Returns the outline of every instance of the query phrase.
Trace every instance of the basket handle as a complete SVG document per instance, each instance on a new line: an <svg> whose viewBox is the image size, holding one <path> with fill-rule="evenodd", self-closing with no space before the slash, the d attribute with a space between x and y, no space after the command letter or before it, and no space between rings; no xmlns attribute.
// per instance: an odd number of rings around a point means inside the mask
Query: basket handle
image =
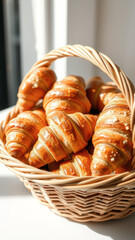
<svg viewBox="0 0 135 240"><path fill-rule="evenodd" d="M40 67L45 66L47 67L51 65L52 62L60 58L67 57L80 57L85 59L91 62L98 67L105 73L115 82L117 86L121 91L123 95L127 101L129 107L132 113L131 121L131 125L132 131L135 121L135 88L133 84L127 77L124 73L117 65L112 62L110 58L100 52L96 51L92 48L87 46L77 45L67 45L67 46L54 50L51 51L47 54L41 60L36 62L28 73L25 77L26 79L32 71Z"/></svg>
<svg viewBox="0 0 135 240"><path fill-rule="evenodd" d="M133 84L127 77L121 69L115 64L114 64L110 58L100 52L96 51L92 48L87 46L77 45L67 45L67 46L54 50L51 51L47 54L39 61L36 62L31 69L27 74L23 80L25 80L29 76L32 71L40 67L44 66L49 67L53 61L54 61L60 58L67 57L79 57L85 59L89 61L98 67L112 79L120 90L127 101L129 107L131 111L131 125L132 135L134 146L135 149L135 88ZM17 112L17 109L15 109L14 112ZM11 116L8 116L8 121L10 117Z"/></svg>

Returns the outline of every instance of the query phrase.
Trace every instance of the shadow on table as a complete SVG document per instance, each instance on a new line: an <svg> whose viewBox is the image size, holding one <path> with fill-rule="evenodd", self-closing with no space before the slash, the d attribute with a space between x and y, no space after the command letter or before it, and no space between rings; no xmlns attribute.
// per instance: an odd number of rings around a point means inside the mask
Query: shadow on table
<svg viewBox="0 0 135 240"><path fill-rule="evenodd" d="M135 238L135 214L131 214L131 215L123 219L115 220L111 220L109 221L96 223L92 222L87 223L83 224L85 225L92 230L102 235L107 236L114 240L134 240Z"/></svg>
<svg viewBox="0 0 135 240"><path fill-rule="evenodd" d="M94 232L100 235L98 237L93 239L102 239L119 240L135 240L135 213L134 213L130 215L129 216L122 219L111 220L104 222L93 222L79 223L78 221L78 226L81 225L83 225L87 227ZM87 233L87 240L88 238L92 240L93 238L90 238L93 236L90 230L90 234ZM67 218L67 220L73 223L77 223L77 222Z"/></svg>
<svg viewBox="0 0 135 240"><path fill-rule="evenodd" d="M0 177L0 196L17 196L30 195L30 193L24 185L23 182L22 182L16 177L2 177L4 176Z"/></svg>

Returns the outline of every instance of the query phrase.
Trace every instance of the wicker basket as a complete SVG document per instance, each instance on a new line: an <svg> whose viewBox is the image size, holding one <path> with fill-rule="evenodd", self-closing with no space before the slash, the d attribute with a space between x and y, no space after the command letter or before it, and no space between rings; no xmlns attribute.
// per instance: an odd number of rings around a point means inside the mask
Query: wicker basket
<svg viewBox="0 0 135 240"><path fill-rule="evenodd" d="M96 221L105 221L111 219L116 219L125 217L135 211L135 171L127 172L119 174L100 176L102 177L83 177L63 176L32 167L23 163L9 155L5 147L5 141L4 133L5 127L9 120L18 115L18 108L16 104L14 109L7 116L5 120L1 124L0 139L0 161L4 164L22 180L26 187L31 190L32 194L43 204L47 206L55 212L55 213L79 222ZM97 66L111 78L122 92L131 110L131 125L133 141L134 159L135 161L135 89L132 83L125 75L120 68L113 63L107 56L89 47L78 45L69 46L71 45L49 52L42 60L37 62L32 68L25 78L35 69L41 66L48 66L56 59L64 57L81 57L91 62Z"/></svg>

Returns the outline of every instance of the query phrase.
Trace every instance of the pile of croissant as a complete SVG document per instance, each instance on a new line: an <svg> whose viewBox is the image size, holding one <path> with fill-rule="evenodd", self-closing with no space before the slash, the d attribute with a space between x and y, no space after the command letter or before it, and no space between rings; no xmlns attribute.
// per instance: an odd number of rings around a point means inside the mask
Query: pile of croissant
<svg viewBox="0 0 135 240"><path fill-rule="evenodd" d="M63 80L56 81L56 75L53 70L46 67L41 67L32 71L22 82L19 88L17 105L20 112L17 117L10 120L5 129L6 143L7 150L11 156L16 158L23 162L35 167L45 169L52 172L63 175L84 176L99 176L109 174L121 173L132 169L132 134L130 128L130 121L131 113L126 101L121 93L113 82L106 83L99 77L94 77L88 81L87 88L82 77L73 75L65 77ZM42 100L42 108L37 103Z"/></svg>

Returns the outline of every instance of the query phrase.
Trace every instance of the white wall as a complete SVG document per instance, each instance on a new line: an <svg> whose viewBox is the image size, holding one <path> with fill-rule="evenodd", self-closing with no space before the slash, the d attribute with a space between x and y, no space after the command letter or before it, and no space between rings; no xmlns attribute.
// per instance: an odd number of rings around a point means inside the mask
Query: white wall
<svg viewBox="0 0 135 240"><path fill-rule="evenodd" d="M79 43L84 45L88 45L102 52L107 55L118 65L119 65L129 78L135 83L135 69L134 65L135 61L135 29L134 25L135 21L135 16L134 12L135 8L135 0L58 0L38 0L38 7L35 14L32 7L37 4L36 0L27 1L27 0L20 0L20 5L22 48L22 71L24 76L37 58L43 55L52 49L69 44L74 44ZM102 75L106 81L108 78L104 74L90 63L90 65L87 61L75 58L68 58L68 60L60 60L61 62L54 65L58 78L64 77L64 74L81 74L86 80L96 74ZM33 18L41 24L37 26L41 29L37 31L33 24ZM38 43L40 54L37 53L37 42L41 40L41 44ZM47 41L42 41L45 37Z"/></svg>
<svg viewBox="0 0 135 240"><path fill-rule="evenodd" d="M81 44L86 46L90 46L94 48L96 48L96 36L97 6L97 1L93 0L83 0L85 1L79 0L69 0L68 3L68 18L67 39L67 43L70 44ZM87 61L79 58L72 58L68 59L67 72L69 74L77 74L83 76L85 80L89 79L91 76L95 74L95 69L93 65Z"/></svg>
<svg viewBox="0 0 135 240"><path fill-rule="evenodd" d="M34 24L32 12L32 6L31 1L25 0L19 0L20 19L20 43L21 49L20 47L21 53L21 68L22 78L24 77L26 73L27 73L34 63L36 61L37 57L35 45L36 44L34 28Z"/></svg>
<svg viewBox="0 0 135 240"><path fill-rule="evenodd" d="M97 50L98 50L109 56L116 64L120 66L127 76L135 83L135 1L133 0L100 0L102 1L98 1L97 24L97 35L96 39L97 43Z"/></svg>

